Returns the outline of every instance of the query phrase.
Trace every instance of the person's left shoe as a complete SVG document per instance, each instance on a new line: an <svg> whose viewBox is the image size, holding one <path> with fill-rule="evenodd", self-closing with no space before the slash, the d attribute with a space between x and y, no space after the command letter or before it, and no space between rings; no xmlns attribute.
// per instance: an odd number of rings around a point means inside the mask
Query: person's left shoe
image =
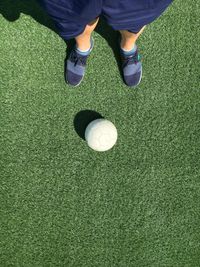
<svg viewBox="0 0 200 267"><path fill-rule="evenodd" d="M127 52L123 50L120 47L120 51L122 64L123 75L124 81L128 86L133 87L138 86L142 78L142 68L141 57L138 52L136 45L135 44L135 49L134 47L133 52Z"/></svg>

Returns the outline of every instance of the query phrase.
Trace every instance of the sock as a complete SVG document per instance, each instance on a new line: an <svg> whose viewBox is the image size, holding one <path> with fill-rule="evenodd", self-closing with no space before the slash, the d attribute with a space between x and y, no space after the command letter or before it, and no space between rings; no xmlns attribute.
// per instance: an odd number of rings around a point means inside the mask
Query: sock
<svg viewBox="0 0 200 267"><path fill-rule="evenodd" d="M136 44L134 44L133 48L130 50L126 50L121 48L122 53L126 56L128 56L134 54L136 52L137 48Z"/></svg>
<svg viewBox="0 0 200 267"><path fill-rule="evenodd" d="M87 50L82 50L78 48L77 47L76 45L76 51L81 55L86 56L90 54L92 45L92 38L91 40L91 47Z"/></svg>

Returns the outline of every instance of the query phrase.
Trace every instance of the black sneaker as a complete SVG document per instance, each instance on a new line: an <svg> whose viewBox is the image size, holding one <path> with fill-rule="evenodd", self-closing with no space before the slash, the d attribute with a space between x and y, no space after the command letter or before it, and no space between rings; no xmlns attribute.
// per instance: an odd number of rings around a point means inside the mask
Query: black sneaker
<svg viewBox="0 0 200 267"><path fill-rule="evenodd" d="M121 56L123 73L124 83L125 81L126 85L134 87L138 85L140 82L142 78L142 68L141 57L139 54L137 48L136 51L132 53L134 54L129 55L125 55L121 49Z"/></svg>
<svg viewBox="0 0 200 267"><path fill-rule="evenodd" d="M86 55L84 55L77 50L75 46L69 56L69 58L66 62L65 80L71 85L74 86L78 86L81 82L83 79L85 72L87 59L91 52L93 48L94 42L93 38L91 38L91 47L89 51Z"/></svg>

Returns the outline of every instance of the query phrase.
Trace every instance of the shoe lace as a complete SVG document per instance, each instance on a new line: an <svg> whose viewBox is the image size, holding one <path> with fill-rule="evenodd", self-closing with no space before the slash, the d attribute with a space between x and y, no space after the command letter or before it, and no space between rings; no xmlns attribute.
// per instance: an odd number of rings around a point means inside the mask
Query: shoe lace
<svg viewBox="0 0 200 267"><path fill-rule="evenodd" d="M73 50L70 56L71 63L72 62L73 62L75 66L79 63L79 65L86 65L86 61L87 57L86 56L78 55L78 53L74 50Z"/></svg>
<svg viewBox="0 0 200 267"><path fill-rule="evenodd" d="M136 64L141 61L141 56L138 52L137 50L134 54L129 56L123 57L123 67L125 67L131 64Z"/></svg>

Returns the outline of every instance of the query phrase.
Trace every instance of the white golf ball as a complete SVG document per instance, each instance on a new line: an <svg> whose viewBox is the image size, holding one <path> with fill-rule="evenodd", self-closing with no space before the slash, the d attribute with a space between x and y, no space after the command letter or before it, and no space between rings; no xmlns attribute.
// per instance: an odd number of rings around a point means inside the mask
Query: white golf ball
<svg viewBox="0 0 200 267"><path fill-rule="evenodd" d="M88 124L85 133L85 138L90 148L97 151L106 151L112 148L115 144L117 140L117 130L114 124L111 122L105 119L97 119Z"/></svg>

